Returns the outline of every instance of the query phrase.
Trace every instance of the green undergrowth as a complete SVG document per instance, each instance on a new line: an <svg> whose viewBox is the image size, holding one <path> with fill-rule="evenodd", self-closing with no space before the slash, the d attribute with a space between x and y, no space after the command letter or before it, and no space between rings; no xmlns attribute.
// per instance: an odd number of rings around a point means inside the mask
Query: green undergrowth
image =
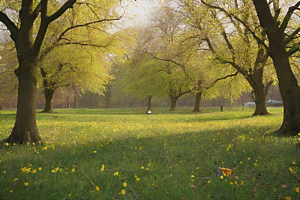
<svg viewBox="0 0 300 200"><path fill-rule="evenodd" d="M191 199L300 199L299 189L300 185L300 162L299 151L295 147L298 138L277 138L269 134L280 127L282 120L283 108L268 108L273 115L252 117L253 108L239 109L221 112L215 108L203 108L203 112L197 114L190 112L191 108L184 108L174 113L170 112L165 109L154 109L152 115L145 115L145 110L137 109L79 110L61 109L49 114L37 113L37 121L40 132L45 142L43 146L27 145L6 146L0 150L0 199L6 200L17 199L51 199L55 200L62 199L147 199L151 200L162 199L182 200ZM15 111L0 111L0 139L6 138L14 123ZM217 177L217 170L219 166L232 169L232 175Z"/></svg>

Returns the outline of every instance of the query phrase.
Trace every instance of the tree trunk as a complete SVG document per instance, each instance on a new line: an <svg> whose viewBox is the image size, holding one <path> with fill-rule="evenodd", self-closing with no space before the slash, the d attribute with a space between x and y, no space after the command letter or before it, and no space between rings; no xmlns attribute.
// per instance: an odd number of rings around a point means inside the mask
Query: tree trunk
<svg viewBox="0 0 300 200"><path fill-rule="evenodd" d="M45 105L43 111L40 111L44 113L49 113L53 112L52 103L53 96L55 91L54 89L45 87L43 91L44 93L45 101Z"/></svg>
<svg viewBox="0 0 300 200"><path fill-rule="evenodd" d="M175 111L176 109L176 105L178 98L170 96L172 97L170 97L171 101L171 107L170 111Z"/></svg>
<svg viewBox="0 0 300 200"><path fill-rule="evenodd" d="M200 106L202 94L202 91L198 92L197 91L196 95L195 108L194 106L193 112L200 112Z"/></svg>
<svg viewBox="0 0 300 200"><path fill-rule="evenodd" d="M15 72L18 79L19 84L18 91L18 98L16 119L15 124L11 133L9 137L4 141L11 144L16 143L20 144L27 143L37 143L41 141L41 137L40 137L36 122L36 94L37 74L36 67L33 62L24 59L19 61L19 68Z"/></svg>
<svg viewBox="0 0 300 200"><path fill-rule="evenodd" d="M260 115L264 115L271 114L267 111L266 104L266 97L263 89L265 88L261 88L259 89L254 90L254 92L255 100L254 98L255 104L255 111L253 115L255 116Z"/></svg>
<svg viewBox="0 0 300 200"><path fill-rule="evenodd" d="M297 81L292 71L289 61L289 57L286 51L286 44L285 40L284 29L283 30L279 28L278 23L273 17L270 11L268 3L266 1L258 0L253 0L260 22L261 26L265 29L268 37L269 43L268 53L272 59L275 68L279 83L279 87L283 102L284 108L284 117L283 122L279 130L275 131L279 136L296 136L300 131L300 89L297 83Z"/></svg>
<svg viewBox="0 0 300 200"><path fill-rule="evenodd" d="M147 105L148 107L147 106L147 111L151 111L152 101L152 97L153 97L151 94L149 97L148 95L148 100Z"/></svg>

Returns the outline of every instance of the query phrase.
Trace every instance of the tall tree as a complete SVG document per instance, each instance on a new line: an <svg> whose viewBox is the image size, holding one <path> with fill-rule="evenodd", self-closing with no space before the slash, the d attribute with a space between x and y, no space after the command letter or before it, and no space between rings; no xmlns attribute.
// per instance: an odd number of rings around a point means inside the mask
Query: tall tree
<svg viewBox="0 0 300 200"><path fill-rule="evenodd" d="M256 104L256 108L253 115L262 115L269 114L266 108L266 97L269 88L273 82L272 78L268 82L264 82L264 70L268 60L268 55L266 51L260 43L252 38L251 33L244 27L240 24L245 24L249 27L257 27L258 20L251 9L251 5L248 5L245 0L238 3L224 0L225 1L217 1L212 4L202 0L202 7L200 2L192 0L183 1L186 8L189 19L188 23L197 30L194 37L199 37L200 40L205 40L209 49L211 50L214 55L215 59L222 63L231 65L235 69L244 76L246 80L252 88L253 98ZM240 19L240 21L232 17L224 7L233 10ZM265 40L264 31L258 27L259 37Z"/></svg>
<svg viewBox="0 0 300 200"><path fill-rule="evenodd" d="M38 1L32 0L22 0L21 4L12 4L15 8L10 7L10 1L2 1L1 4L2 8L5 7L7 12L0 11L0 21L4 24L11 35L11 39L14 41L19 65L15 72L18 79L18 99L16 119L13 129L9 137L3 142L14 143L33 143L40 142L41 139L36 122L36 96L37 74L37 65L40 52L49 24L56 20L68 10L73 7L77 0L58 1L57 3L60 7L48 14L49 8L48 0L42 0ZM9 16L10 13L14 13L18 16L15 20ZM37 24L38 28L37 33L34 33L34 24ZM19 12L12 12L12 9L19 10ZM36 23L36 19L40 19L40 21ZM87 3L86 1L81 3Z"/></svg>
<svg viewBox="0 0 300 200"><path fill-rule="evenodd" d="M283 122L279 130L277 130L278 135L285 136L297 135L300 131L300 119L299 115L300 111L300 89L290 64L289 57L290 56L299 51L300 42L293 42L293 40L297 39L300 31L299 25L291 30L289 28L289 23L293 15L299 14L300 1L296 1L295 4L289 7L285 15L283 16L282 21L278 21L278 18L281 12L279 0L275 0L268 3L266 0L253 0L256 12L259 18L260 24L262 26L268 37L268 44L257 37L256 38L266 49L269 56L272 58L278 79L279 83L279 87L283 101L284 107L284 115ZM255 37L255 31L251 31Z"/></svg>

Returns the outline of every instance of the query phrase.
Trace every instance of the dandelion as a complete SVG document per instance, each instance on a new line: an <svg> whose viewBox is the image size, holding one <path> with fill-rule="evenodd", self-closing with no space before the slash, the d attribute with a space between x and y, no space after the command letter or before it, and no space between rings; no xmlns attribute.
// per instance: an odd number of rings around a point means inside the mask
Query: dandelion
<svg viewBox="0 0 300 200"><path fill-rule="evenodd" d="M74 169L73 167L72 172L75 172L75 168Z"/></svg>
<svg viewBox="0 0 300 200"><path fill-rule="evenodd" d="M97 151L94 151L94 153L97 153Z"/></svg>
<svg viewBox="0 0 300 200"><path fill-rule="evenodd" d="M210 180L206 182L209 184L212 182Z"/></svg>
<svg viewBox="0 0 300 200"><path fill-rule="evenodd" d="M295 190L298 194L299 192L299 187L296 187Z"/></svg>
<svg viewBox="0 0 300 200"><path fill-rule="evenodd" d="M140 181L140 177L139 179L137 176L136 181Z"/></svg>
<svg viewBox="0 0 300 200"><path fill-rule="evenodd" d="M3 173L6 174L6 170L4 170Z"/></svg>
<svg viewBox="0 0 300 200"><path fill-rule="evenodd" d="M221 176L220 175L220 179L223 179L225 177Z"/></svg>
<svg viewBox="0 0 300 200"><path fill-rule="evenodd" d="M196 176L192 175L191 174L191 178L194 178Z"/></svg>
<svg viewBox="0 0 300 200"><path fill-rule="evenodd" d="M17 181L18 179L19 178L15 178L14 181Z"/></svg>
<svg viewBox="0 0 300 200"><path fill-rule="evenodd" d="M127 187L127 183L125 181L123 184L124 187Z"/></svg>
<svg viewBox="0 0 300 200"><path fill-rule="evenodd" d="M43 169L40 167L37 169L40 171Z"/></svg>
<svg viewBox="0 0 300 200"><path fill-rule="evenodd" d="M124 191L123 189L121 192L122 195L125 195L126 193L125 189Z"/></svg>
<svg viewBox="0 0 300 200"><path fill-rule="evenodd" d="M118 176L119 174L119 172L115 172L114 175L114 176Z"/></svg>
<svg viewBox="0 0 300 200"><path fill-rule="evenodd" d="M242 164L242 161L240 161L240 164Z"/></svg>
<svg viewBox="0 0 300 200"><path fill-rule="evenodd" d="M292 162L293 165L295 165L295 162Z"/></svg>
<svg viewBox="0 0 300 200"><path fill-rule="evenodd" d="M31 173L36 173L36 169L33 169Z"/></svg>
<svg viewBox="0 0 300 200"><path fill-rule="evenodd" d="M96 186L96 190L99 191L100 190L98 186Z"/></svg>
<svg viewBox="0 0 300 200"><path fill-rule="evenodd" d="M144 169L143 165L141 168L142 169Z"/></svg>
<svg viewBox="0 0 300 200"><path fill-rule="evenodd" d="M255 164L254 162L254 166L257 166L256 162Z"/></svg>
<svg viewBox="0 0 300 200"><path fill-rule="evenodd" d="M285 197L286 200L291 200L291 198L289 197Z"/></svg>
<svg viewBox="0 0 300 200"><path fill-rule="evenodd" d="M249 162L250 161L250 157L248 157Z"/></svg>
<svg viewBox="0 0 300 200"><path fill-rule="evenodd" d="M233 182L230 182L230 185L233 185Z"/></svg>
<svg viewBox="0 0 300 200"><path fill-rule="evenodd" d="M12 191L14 190L10 190L10 193L14 192Z"/></svg>
<svg viewBox="0 0 300 200"><path fill-rule="evenodd" d="M26 182L23 183L25 184L23 185L28 186L28 183Z"/></svg>

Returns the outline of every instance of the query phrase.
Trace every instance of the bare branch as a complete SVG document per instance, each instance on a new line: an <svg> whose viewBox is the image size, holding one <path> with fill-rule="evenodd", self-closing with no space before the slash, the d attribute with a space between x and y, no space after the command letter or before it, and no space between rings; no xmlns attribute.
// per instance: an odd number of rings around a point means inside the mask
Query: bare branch
<svg viewBox="0 0 300 200"><path fill-rule="evenodd" d="M293 32L285 41L286 45L287 44L293 40L296 35L300 32L300 27L297 28L297 29L293 31Z"/></svg>
<svg viewBox="0 0 300 200"><path fill-rule="evenodd" d="M293 6L289 7L287 14L286 14L280 27L280 29L283 33L286 28L293 13L300 5L300 1L299 1Z"/></svg>
<svg viewBox="0 0 300 200"><path fill-rule="evenodd" d="M0 22L4 23L4 24L10 32L11 33L11 37L14 42L16 42L18 37L18 29L16 25L8 18L6 14L1 11L0 12Z"/></svg>
<svg viewBox="0 0 300 200"><path fill-rule="evenodd" d="M216 79L211 85L205 88L205 89L209 89L219 81L222 80L226 79L230 77L234 77L238 75L239 73L239 71L237 71L237 72L233 74L227 75L224 77Z"/></svg>
<svg viewBox="0 0 300 200"><path fill-rule="evenodd" d="M64 12L70 8L73 8L73 6L76 1L77 0L69 0L62 5L64 6L61 6L61 8L55 12L55 13L48 17L47 18L48 23L50 23L60 17Z"/></svg>

